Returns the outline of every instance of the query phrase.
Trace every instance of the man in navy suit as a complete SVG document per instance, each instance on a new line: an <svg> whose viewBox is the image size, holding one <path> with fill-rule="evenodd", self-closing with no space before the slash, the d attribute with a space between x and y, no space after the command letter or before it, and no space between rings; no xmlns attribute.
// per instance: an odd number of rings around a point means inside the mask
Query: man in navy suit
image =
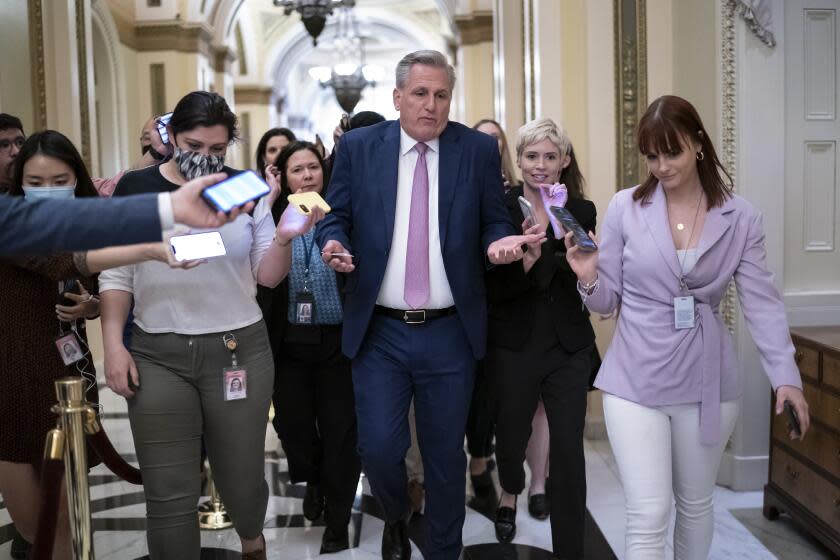
<svg viewBox="0 0 840 560"><path fill-rule="evenodd" d="M158 241L162 239L162 230L170 229L176 223L202 228L218 227L253 208L253 203L234 209L228 214L214 211L200 196L204 189L226 178L225 174L214 174L190 181L171 193L139 195L116 199L89 198L72 200L26 200L22 197L0 196L0 256L43 254L60 251L79 251L109 246Z"/></svg>
<svg viewBox="0 0 840 560"><path fill-rule="evenodd" d="M455 71L437 51L420 51L405 56L396 67L395 107L401 118L351 131L342 138L328 192L332 212L319 225L317 236L325 261L338 272L349 273L345 290L343 352L351 358L358 423L360 456L373 493L382 505L386 522L381 551L385 560L407 560L411 553L406 527L407 496L404 458L410 443L407 413L413 396L418 437L424 463L426 495L426 559L453 560L460 557L464 507L466 461L462 450L466 419L473 386L475 360L484 356L486 340L486 293L483 276L487 266L520 260L523 244L538 241L542 234L516 236L504 204L498 147L494 139L448 120Z"/></svg>

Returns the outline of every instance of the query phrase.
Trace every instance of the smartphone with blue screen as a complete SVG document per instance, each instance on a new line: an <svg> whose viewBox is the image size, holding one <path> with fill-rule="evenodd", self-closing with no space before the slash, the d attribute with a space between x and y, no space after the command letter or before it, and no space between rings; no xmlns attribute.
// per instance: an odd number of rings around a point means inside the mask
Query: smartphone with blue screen
<svg viewBox="0 0 840 560"><path fill-rule="evenodd" d="M269 193L271 188L254 172L249 170L232 176L221 182L207 188L201 193L204 200L213 208L226 213L230 212L233 208L241 206L251 201L256 200Z"/></svg>
<svg viewBox="0 0 840 560"><path fill-rule="evenodd" d="M167 126L171 119L173 114L172 112L166 114L161 116L158 120L156 126L162 141L165 145L169 143L169 138L167 128Z"/></svg>

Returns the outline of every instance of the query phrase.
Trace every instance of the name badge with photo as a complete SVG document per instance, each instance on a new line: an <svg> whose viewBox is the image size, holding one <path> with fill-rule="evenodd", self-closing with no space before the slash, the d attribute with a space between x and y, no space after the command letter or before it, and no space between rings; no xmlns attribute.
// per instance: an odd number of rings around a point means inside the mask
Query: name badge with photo
<svg viewBox="0 0 840 560"><path fill-rule="evenodd" d="M297 324L310 325L314 322L315 302L314 295L310 292L305 291L303 292L298 292L296 296L295 323Z"/></svg>
<svg viewBox="0 0 840 560"><path fill-rule="evenodd" d="M225 401L241 400L247 398L247 372L245 368L237 367L231 367L223 369L223 389Z"/></svg>
<svg viewBox="0 0 840 560"><path fill-rule="evenodd" d="M675 329L690 329L695 327L695 315L694 296L685 296L683 297L674 297L674 311Z"/></svg>
<svg viewBox="0 0 840 560"><path fill-rule="evenodd" d="M73 331L57 338L55 341L56 346L65 366L71 365L81 360L84 356L80 343Z"/></svg>

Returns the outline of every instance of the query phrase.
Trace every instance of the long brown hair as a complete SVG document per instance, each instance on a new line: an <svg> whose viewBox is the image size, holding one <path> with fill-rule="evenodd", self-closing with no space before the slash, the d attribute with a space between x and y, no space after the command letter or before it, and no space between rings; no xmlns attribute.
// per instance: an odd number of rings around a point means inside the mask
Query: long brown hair
<svg viewBox="0 0 840 560"><path fill-rule="evenodd" d="M500 152L502 172L504 177L511 185L515 184L517 180L515 167L512 160L506 134L498 122L492 119L481 119L473 125L472 129L476 129L485 124L491 124L497 128L500 132L501 146Z"/></svg>
<svg viewBox="0 0 840 560"><path fill-rule="evenodd" d="M681 153L683 149L681 139L690 140L701 145L702 158L696 161L700 181L707 198L709 208L721 206L733 195L732 178L720 162L710 138L695 108L686 100L677 96L665 95L652 102L639 122L637 134L637 143L639 151L644 155L657 153L675 155ZM633 194L633 200L647 203L659 182L653 174L649 174L647 178ZM727 178L729 182L724 182L723 175Z"/></svg>

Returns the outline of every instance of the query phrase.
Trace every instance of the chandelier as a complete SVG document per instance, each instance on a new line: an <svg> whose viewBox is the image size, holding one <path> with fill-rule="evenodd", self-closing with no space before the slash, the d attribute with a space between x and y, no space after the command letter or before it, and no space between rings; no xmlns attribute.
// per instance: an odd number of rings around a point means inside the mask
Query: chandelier
<svg viewBox="0 0 840 560"><path fill-rule="evenodd" d="M272 0L275 6L284 8L284 14L289 15L294 11L299 12L303 23L308 33L313 39L313 45L317 45L317 39L323 30L325 26L327 16L331 15L334 9L340 7L352 8L355 4L355 0Z"/></svg>
<svg viewBox="0 0 840 560"><path fill-rule="evenodd" d="M317 66L309 69L309 75L318 82L322 88L330 88L334 90L337 102L345 112L352 113L361 98L362 91L369 85L373 87L384 78L384 70L379 66L365 63L364 41L359 32L355 18L350 9L343 9L339 17L338 28L333 48L341 62L331 68L324 66ZM359 60L358 64L352 60Z"/></svg>

